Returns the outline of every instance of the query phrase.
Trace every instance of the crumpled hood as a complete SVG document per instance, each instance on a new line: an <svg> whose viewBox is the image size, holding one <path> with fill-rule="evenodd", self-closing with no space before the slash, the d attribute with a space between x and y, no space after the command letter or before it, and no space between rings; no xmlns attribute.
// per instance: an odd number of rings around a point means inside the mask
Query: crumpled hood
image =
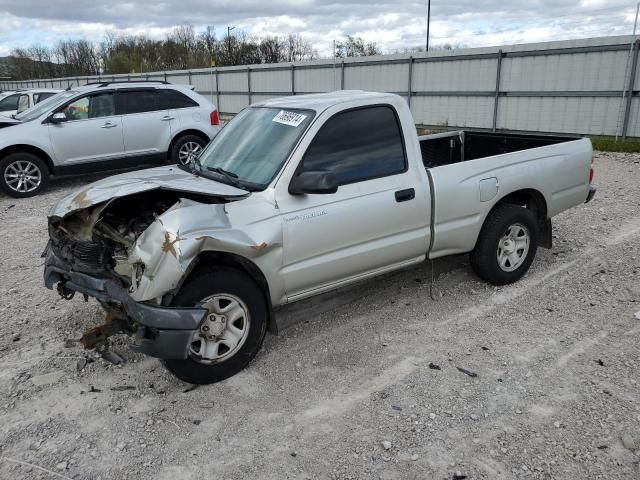
<svg viewBox="0 0 640 480"><path fill-rule="evenodd" d="M49 217L55 217L62 218L73 212L90 207L97 204L133 194L159 189L197 194L208 195L224 198L242 197L247 196L249 192L223 183L191 174L172 165L130 172L112 176L88 185L64 198L49 211Z"/></svg>

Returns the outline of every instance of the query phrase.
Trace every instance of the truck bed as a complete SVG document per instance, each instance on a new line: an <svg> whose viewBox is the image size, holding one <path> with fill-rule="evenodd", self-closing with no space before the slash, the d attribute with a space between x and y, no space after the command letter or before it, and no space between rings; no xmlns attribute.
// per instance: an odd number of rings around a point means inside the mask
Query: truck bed
<svg viewBox="0 0 640 480"><path fill-rule="evenodd" d="M540 193L544 198L544 209L547 218L584 202L589 192L588 178L592 149L589 139L561 136L531 135L456 131L419 137L422 161L431 183L432 205L432 243L429 254L430 258L471 251L474 247L484 220L495 204L507 193L532 190Z"/></svg>
<svg viewBox="0 0 640 480"><path fill-rule="evenodd" d="M559 136L527 134L501 133L462 131L455 131L437 134L420 136L419 139L423 163L426 169L487 157L572 141L579 139L579 137Z"/></svg>

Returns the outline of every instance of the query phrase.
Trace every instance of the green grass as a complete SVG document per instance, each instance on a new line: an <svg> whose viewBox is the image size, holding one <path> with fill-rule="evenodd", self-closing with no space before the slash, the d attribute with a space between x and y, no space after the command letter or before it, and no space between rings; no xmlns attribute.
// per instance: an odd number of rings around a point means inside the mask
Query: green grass
<svg viewBox="0 0 640 480"><path fill-rule="evenodd" d="M592 137L591 139L594 150L613 152L617 152L640 153L640 139L636 138L623 140L620 137L616 143L615 137Z"/></svg>

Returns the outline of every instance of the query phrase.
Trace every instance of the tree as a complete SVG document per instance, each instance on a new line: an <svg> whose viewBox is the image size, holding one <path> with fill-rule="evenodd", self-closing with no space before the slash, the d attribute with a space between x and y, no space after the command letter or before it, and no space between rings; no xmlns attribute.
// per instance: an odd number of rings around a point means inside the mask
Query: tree
<svg viewBox="0 0 640 480"><path fill-rule="evenodd" d="M379 55L382 53L376 43L372 42L366 42L360 37L348 36L346 41L340 41L336 42L336 47L335 49L337 58L370 56L375 55Z"/></svg>
<svg viewBox="0 0 640 480"><path fill-rule="evenodd" d="M146 36L119 35L108 31L101 42L94 44L85 40L64 40L52 47L38 45L14 50L8 62L10 75L15 79L50 78L61 76L83 76L96 75L103 65L105 74L123 74L210 67L213 59L216 65L241 65L305 60L317 58L318 54L309 41L297 33L283 37L251 37L243 32L217 39L214 28L209 26L198 35L190 24L178 25L165 39L152 39Z"/></svg>
<svg viewBox="0 0 640 480"><path fill-rule="evenodd" d="M286 40L285 51L286 61L292 62L306 60L311 60L318 57L318 55L309 41L305 39L299 34L289 34Z"/></svg>

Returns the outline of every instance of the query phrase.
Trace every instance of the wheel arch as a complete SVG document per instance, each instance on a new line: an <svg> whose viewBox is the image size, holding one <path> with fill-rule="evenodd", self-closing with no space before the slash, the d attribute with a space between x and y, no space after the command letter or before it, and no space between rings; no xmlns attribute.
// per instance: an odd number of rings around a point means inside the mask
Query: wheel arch
<svg viewBox="0 0 640 480"><path fill-rule="evenodd" d="M169 145L168 152L172 152L174 146L179 139L187 135L194 135L199 137L207 143L211 141L208 135L202 131L197 129L189 128L191 129L186 129L179 132L174 135Z"/></svg>
<svg viewBox="0 0 640 480"><path fill-rule="evenodd" d="M539 230L539 245L546 248L551 248L551 223L548 217L548 209L547 202L543 194L539 190L528 188L530 189L522 189L511 192L505 195L496 202L486 215L483 221L483 226L493 211L503 205L509 204L519 206L526 208L532 212L536 218ZM477 245L478 239L475 240Z"/></svg>
<svg viewBox="0 0 640 480"><path fill-rule="evenodd" d="M266 276L258 266L252 261L243 256L228 252L218 251L202 251L191 263L188 271L184 276L178 288L178 289L197 271L203 268L214 266L223 266L237 269L246 274L254 280L262 292L266 303L269 315L267 328L270 333L277 333L277 328L273 306L271 301L270 288Z"/></svg>
<svg viewBox="0 0 640 480"><path fill-rule="evenodd" d="M34 155L44 161L48 168L50 174L55 174L55 167L51 158L44 150L38 147L32 145L26 144L16 144L3 148L0 152L0 160L4 159L7 156L14 153L29 153Z"/></svg>

